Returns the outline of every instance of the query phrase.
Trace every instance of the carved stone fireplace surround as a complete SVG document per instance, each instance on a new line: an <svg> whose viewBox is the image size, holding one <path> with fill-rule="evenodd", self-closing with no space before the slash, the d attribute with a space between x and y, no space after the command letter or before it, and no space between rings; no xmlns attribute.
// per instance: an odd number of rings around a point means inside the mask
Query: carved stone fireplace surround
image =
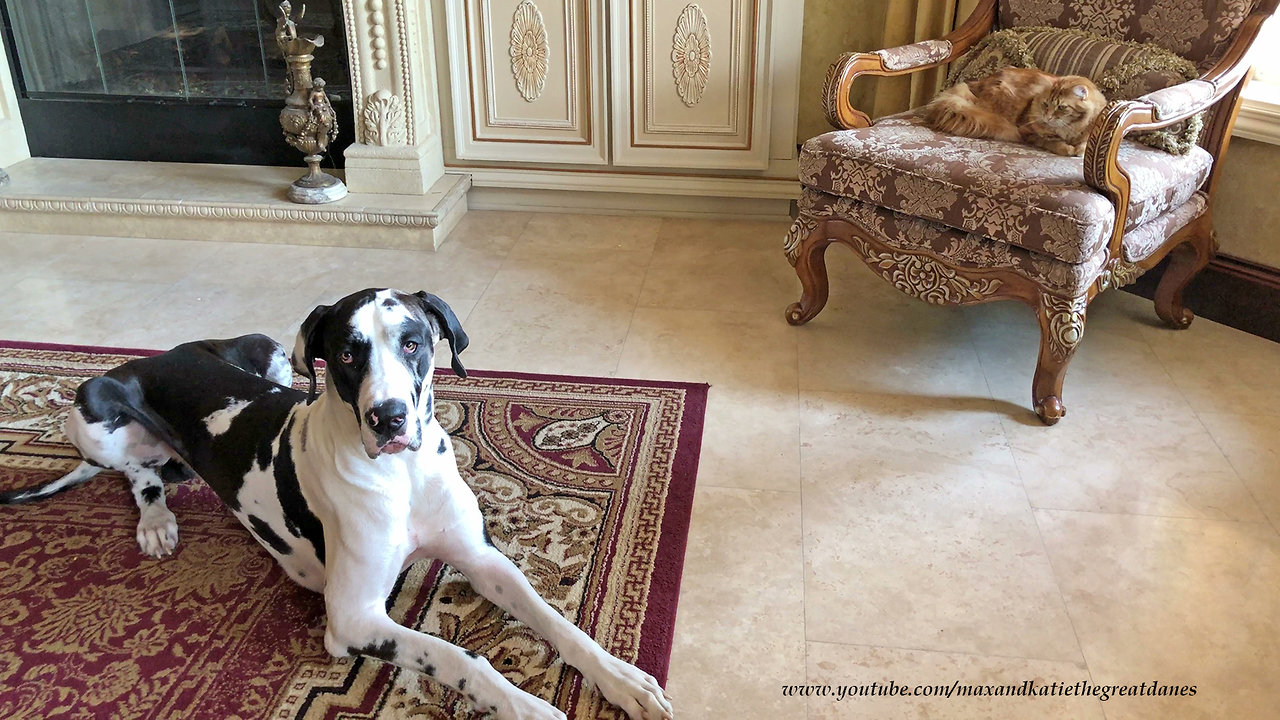
<svg viewBox="0 0 1280 720"><path fill-rule="evenodd" d="M340 202L315 207L288 203L276 181L287 182L303 170L241 166L220 166L92 161L30 158L16 99L15 83L7 59L0 52L0 168L6 168L13 180L0 191L0 231L29 229L49 232L150 235L209 240L213 229L236 235L234 239L386 247L435 247L466 211L470 175L445 172L439 119L430 0L342 0L355 113L339 122L354 123L356 142L345 151L345 179L352 195ZM111 166L114 177L167 178L131 194L121 181L86 192L80 178L101 176ZM281 222L310 224L305 230L280 227ZM210 227L194 219L214 220ZM64 177L67 193L59 190Z"/></svg>

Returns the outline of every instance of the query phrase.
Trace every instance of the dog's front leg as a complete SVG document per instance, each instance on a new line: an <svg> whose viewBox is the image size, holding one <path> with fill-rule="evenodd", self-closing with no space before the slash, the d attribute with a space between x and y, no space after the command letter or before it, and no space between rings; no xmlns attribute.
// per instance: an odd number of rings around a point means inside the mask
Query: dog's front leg
<svg viewBox="0 0 1280 720"><path fill-rule="evenodd" d="M551 642L566 662L579 670L610 702L624 710L631 720L673 720L673 709L662 688L652 676L608 653L588 635L550 606L538 595L521 570L496 548L484 542L482 528L476 527L473 532L458 533L441 548L441 559L465 574L478 592Z"/></svg>
<svg viewBox="0 0 1280 720"><path fill-rule="evenodd" d="M399 568L392 558L370 553L355 557L343 554L332 558L327 568L325 595L327 618L325 648L337 658L357 654L368 655L427 675L467 697L479 712L488 712L498 720L566 720L566 716L550 704L517 688L498 673L486 659L433 636L406 628L391 620L385 610L385 599L392 589Z"/></svg>

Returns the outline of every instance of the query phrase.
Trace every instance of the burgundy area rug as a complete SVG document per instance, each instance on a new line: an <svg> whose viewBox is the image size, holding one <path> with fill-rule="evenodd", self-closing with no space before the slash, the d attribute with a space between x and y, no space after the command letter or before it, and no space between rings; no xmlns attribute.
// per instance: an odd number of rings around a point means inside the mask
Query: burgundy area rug
<svg viewBox="0 0 1280 720"><path fill-rule="evenodd" d="M141 555L134 537L138 513L122 476L106 472L82 487L30 505L0 506L0 718L413 718L458 720L475 717L466 701L419 675L369 658L334 660L323 649L323 599L293 584L201 481L169 487L169 506L178 517L180 542L174 555L157 561ZM706 385L476 372L468 379L437 375L437 417L452 436L464 477L480 498L494 543L523 569L541 595L607 649L665 681L702 431ZM405 571L388 602L394 620L484 654L511 682L559 707L575 720L624 717L561 661L546 642L476 594L462 575L443 565L422 562ZM79 462L60 430L79 382L146 352L0 342L0 489L29 486L57 477Z"/></svg>

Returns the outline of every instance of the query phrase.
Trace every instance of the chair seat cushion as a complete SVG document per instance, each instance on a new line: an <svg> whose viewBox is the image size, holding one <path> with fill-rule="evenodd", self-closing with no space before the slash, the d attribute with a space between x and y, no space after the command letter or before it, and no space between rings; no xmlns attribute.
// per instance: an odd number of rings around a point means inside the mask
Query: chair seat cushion
<svg viewBox="0 0 1280 720"><path fill-rule="evenodd" d="M800 179L804 185L833 195L852 198L903 214L922 218L1072 263L1084 263L1108 243L1114 221L1112 202L1084 182L1082 158L1058 156L1024 144L958 137L930 130L914 112L885 118L868 128L834 132L813 138L804 145L800 160ZM1126 230L1134 229L1187 202L1208 177L1213 158L1199 146L1181 157L1126 140L1119 152L1119 162L1131 179L1131 195Z"/></svg>
<svg viewBox="0 0 1280 720"><path fill-rule="evenodd" d="M800 215L786 241L785 248L789 261L794 265L800 245L820 220L837 219L853 224L869 237L888 247L909 253L918 258L877 256L875 260L903 268L897 280L911 286L911 294L930 299L929 289L942 293L956 290L962 282L950 277L946 268L975 270L1002 269L1014 272L1055 293L1073 297L1082 294L1100 275L1108 260L1105 251L1100 251L1081 263L1068 263L1049 256L944 225L909 216L846 197L839 197L806 188L799 202ZM1204 193L1195 193L1188 202L1127 233L1123 240L1125 260L1135 263L1147 258L1170 237L1202 214L1208 205ZM930 264L931 257L940 260L941 264Z"/></svg>

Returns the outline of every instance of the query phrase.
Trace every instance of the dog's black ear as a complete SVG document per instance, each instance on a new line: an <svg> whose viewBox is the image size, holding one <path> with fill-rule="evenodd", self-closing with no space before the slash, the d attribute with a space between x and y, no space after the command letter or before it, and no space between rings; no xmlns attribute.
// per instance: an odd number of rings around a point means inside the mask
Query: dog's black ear
<svg viewBox="0 0 1280 720"><path fill-rule="evenodd" d="M422 301L424 310L435 316L439 323L445 338L449 340L452 353L451 367L457 376L467 378L466 370L459 359L459 354L465 350L469 342L468 336L462 328L455 314L447 303L438 296L422 291L413 294Z"/></svg>
<svg viewBox="0 0 1280 720"><path fill-rule="evenodd" d="M326 349L323 340L324 326L331 306L318 305L310 314L300 327L291 358L291 363L296 371L310 379L308 404L314 401L316 394L316 374L314 364L315 358L323 358Z"/></svg>

